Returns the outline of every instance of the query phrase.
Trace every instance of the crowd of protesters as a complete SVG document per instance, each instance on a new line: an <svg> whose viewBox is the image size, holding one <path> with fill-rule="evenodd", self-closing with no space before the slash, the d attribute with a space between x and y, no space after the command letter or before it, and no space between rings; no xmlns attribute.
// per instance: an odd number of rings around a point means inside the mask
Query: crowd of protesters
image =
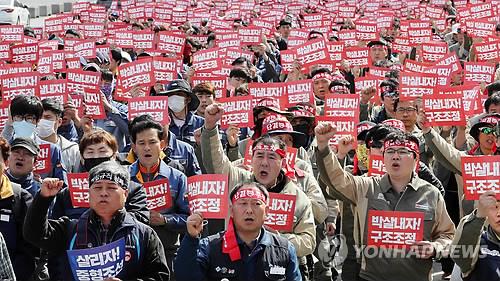
<svg viewBox="0 0 500 281"><path fill-rule="evenodd" d="M500 4L499 0L427 1L289 0L165 1L113 0L108 7L86 2L74 2L72 11L46 18L43 27L0 26L0 171L0 280L345 280L433 280L434 266L440 262L443 280L500 280L500 51ZM227 188L206 187L220 178ZM223 197L197 197L210 195L216 188ZM220 216L209 215L215 208Z"/></svg>

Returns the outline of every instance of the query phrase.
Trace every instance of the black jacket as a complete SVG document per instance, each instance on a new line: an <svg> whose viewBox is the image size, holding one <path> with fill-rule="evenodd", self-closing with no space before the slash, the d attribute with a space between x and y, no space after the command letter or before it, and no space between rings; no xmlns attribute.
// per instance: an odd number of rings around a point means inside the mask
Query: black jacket
<svg viewBox="0 0 500 281"><path fill-rule="evenodd" d="M24 236L26 240L43 249L58 253L60 257L61 276L51 276L51 280L72 280L72 275L65 252L69 249L78 249L99 246L125 237L126 243L126 250L131 252L131 258L124 262L123 270L115 277L125 280L169 280L169 271L167 266L162 244L157 235L152 228L138 221L123 209L117 212L107 231L101 232L103 228L99 218L92 209L87 210L78 220L69 218L64 216L56 220L47 220L47 212L53 198L46 198L37 194L26 216L24 227ZM133 243L138 240L138 245Z"/></svg>
<svg viewBox="0 0 500 281"><path fill-rule="evenodd" d="M28 208L32 201L32 197L29 192L21 188L21 186L10 181L11 188L12 186L13 195L6 198L0 198L0 213L1 217L0 222L0 231L4 237L12 264L17 278L19 280L29 280L35 269L35 257L39 255L39 250L27 242L23 237L23 222ZM3 180L8 180L6 176Z"/></svg>

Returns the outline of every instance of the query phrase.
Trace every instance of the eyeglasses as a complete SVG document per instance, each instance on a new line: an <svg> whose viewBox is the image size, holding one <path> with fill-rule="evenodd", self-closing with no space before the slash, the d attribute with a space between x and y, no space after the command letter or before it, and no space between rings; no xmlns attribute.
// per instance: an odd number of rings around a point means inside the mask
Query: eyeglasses
<svg viewBox="0 0 500 281"><path fill-rule="evenodd" d="M394 154L398 153L398 155L402 157L407 157L414 153L410 150L406 148L401 148L397 149L391 148L389 148L384 151L384 154L386 154L390 156L394 155Z"/></svg>
<svg viewBox="0 0 500 281"><path fill-rule="evenodd" d="M417 109L414 107L401 107L396 109L396 112L402 113L406 112L407 113L412 113L416 111Z"/></svg>
<svg viewBox="0 0 500 281"><path fill-rule="evenodd" d="M37 120L37 117L35 115L29 114L25 114L27 115L19 115L13 116L13 121L18 122L20 122L24 120L30 123L36 124Z"/></svg>
<svg viewBox="0 0 500 281"><path fill-rule="evenodd" d="M479 130L481 133L488 135L491 134L495 136L499 135L498 134L495 129L496 128L487 127L483 127L479 128Z"/></svg>
<svg viewBox="0 0 500 281"><path fill-rule="evenodd" d="M383 94L384 97L393 98L393 99L398 97L399 96L397 92L387 92Z"/></svg>

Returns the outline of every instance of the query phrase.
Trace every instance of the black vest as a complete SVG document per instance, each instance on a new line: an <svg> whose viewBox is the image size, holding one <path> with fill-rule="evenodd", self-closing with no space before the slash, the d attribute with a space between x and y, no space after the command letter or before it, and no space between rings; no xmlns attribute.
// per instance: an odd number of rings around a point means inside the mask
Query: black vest
<svg viewBox="0 0 500 281"><path fill-rule="evenodd" d="M222 245L224 232L208 237L209 241L209 266L207 280L225 280L229 281L238 280L286 280L286 270L290 261L290 254L288 250L288 240L268 232L268 236L271 240L271 244L260 250L256 257L258 261L254 265L253 276L242 276L245 257L235 262L231 261L228 254L222 253ZM261 247L264 245L260 244L255 247Z"/></svg>
<svg viewBox="0 0 500 281"><path fill-rule="evenodd" d="M464 281L500 281L500 246L492 242L488 239L488 232L484 232L481 236L480 244L481 248L479 252L479 257L477 261L474 269L470 275L466 278L464 278Z"/></svg>

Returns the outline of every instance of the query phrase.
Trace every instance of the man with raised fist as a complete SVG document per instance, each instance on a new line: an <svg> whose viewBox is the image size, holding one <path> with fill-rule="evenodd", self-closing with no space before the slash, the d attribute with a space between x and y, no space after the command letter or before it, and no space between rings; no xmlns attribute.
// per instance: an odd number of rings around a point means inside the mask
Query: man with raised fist
<svg viewBox="0 0 500 281"><path fill-rule="evenodd" d="M90 208L78 219L70 219L64 216L56 220L47 219L48 209L57 193L61 190L63 184L61 180L53 178L44 178L40 191L35 197L31 206L28 210L24 224L24 238L41 249L49 250L55 254L58 253L61 258L58 264L60 276L50 276L50 280L72 280L76 270L70 267L69 258L66 258L66 252L78 249L82 251L89 250L123 239L125 240L125 256L120 270L116 269L116 274L112 276L102 276L108 280L127 280L141 278L145 280L169 280L169 272L166 262L163 247L156 233L148 226L138 221L126 211L124 207L128 192L130 177L127 169L115 161L108 161L100 164L89 171L89 200Z"/></svg>
<svg viewBox="0 0 500 281"><path fill-rule="evenodd" d="M187 218L187 234L183 240L174 264L176 279L180 281L187 280L191 281L200 280L291 280L298 281L302 280L294 247L287 239L266 229L264 225L269 204L269 194L265 187L258 183L243 183L234 187L230 193L231 211L231 217L227 231L224 231L206 238L200 239L203 228L203 216L199 213L194 213Z"/></svg>
<svg viewBox="0 0 500 281"><path fill-rule="evenodd" d="M337 132L336 128L326 123L321 123L314 129L318 145L317 158L321 179L327 184L329 189L339 192L355 204L355 219L359 225L360 233L354 233L361 237L359 254L362 254L360 280L378 281L403 280L432 280L431 272L434 258L440 259L449 247L455 231L454 225L447 212L443 197L437 188L419 178L415 171L419 156L418 141L414 136L400 132L389 134L383 143L383 162L387 171L386 175L368 177L351 175L343 169L336 156L329 147L329 141ZM397 218L397 221L415 222L412 226L377 222L386 220L390 222ZM397 233L405 233L402 237L391 235Z"/></svg>

